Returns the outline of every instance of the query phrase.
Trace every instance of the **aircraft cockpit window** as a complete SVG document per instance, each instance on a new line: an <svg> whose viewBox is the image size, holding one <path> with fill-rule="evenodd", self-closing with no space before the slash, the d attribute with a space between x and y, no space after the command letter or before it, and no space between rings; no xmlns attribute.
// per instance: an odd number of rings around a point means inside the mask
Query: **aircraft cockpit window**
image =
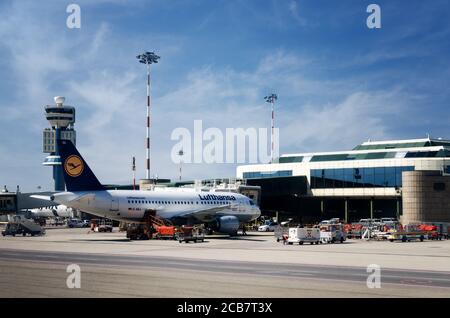
<svg viewBox="0 0 450 318"><path fill-rule="evenodd" d="M254 200L249 200L249 204L252 206L255 205L253 201Z"/></svg>

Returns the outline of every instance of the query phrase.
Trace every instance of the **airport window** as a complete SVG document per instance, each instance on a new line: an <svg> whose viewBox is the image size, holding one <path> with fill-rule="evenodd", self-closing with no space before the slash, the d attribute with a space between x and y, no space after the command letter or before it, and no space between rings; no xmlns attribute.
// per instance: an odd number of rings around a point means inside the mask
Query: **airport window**
<svg viewBox="0 0 450 318"><path fill-rule="evenodd" d="M292 156L288 157L280 157L279 159L279 163L289 163L302 162L303 158L303 156Z"/></svg>
<svg viewBox="0 0 450 318"><path fill-rule="evenodd" d="M334 161L343 160L347 160L348 155L346 154L334 154L332 155L317 155L312 157L310 161L312 162L325 161Z"/></svg>
<svg viewBox="0 0 450 318"><path fill-rule="evenodd" d="M429 151L425 152L408 152L405 157L408 158L417 158L430 157L434 157L436 156L438 152L436 151Z"/></svg>
<svg viewBox="0 0 450 318"><path fill-rule="evenodd" d="M402 187L402 171L413 171L415 167L409 166L406 167L385 167L363 168L324 169L313 169L310 171L311 179L311 188L362 188L385 187Z"/></svg>
<svg viewBox="0 0 450 318"><path fill-rule="evenodd" d="M244 172L243 174L243 178L247 179L256 178L268 178L279 177L292 176L292 170L282 170L280 171L260 172Z"/></svg>

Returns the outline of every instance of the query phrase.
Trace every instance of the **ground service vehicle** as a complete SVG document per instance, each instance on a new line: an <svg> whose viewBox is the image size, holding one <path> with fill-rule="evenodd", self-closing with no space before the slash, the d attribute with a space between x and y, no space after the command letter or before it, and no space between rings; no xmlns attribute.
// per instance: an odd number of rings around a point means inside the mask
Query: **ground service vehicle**
<svg viewBox="0 0 450 318"><path fill-rule="evenodd" d="M177 228L174 226L157 226L156 228L156 232L154 236L155 239L176 239L177 237Z"/></svg>
<svg viewBox="0 0 450 318"><path fill-rule="evenodd" d="M343 226L340 224L323 224L319 226L320 232L320 242L323 243L332 243L339 242L343 243L346 239L346 235L344 231Z"/></svg>
<svg viewBox="0 0 450 318"><path fill-rule="evenodd" d="M200 242L198 241L204 242L204 228L201 226L182 226L177 234L177 238L179 242L180 243L184 242L187 243L191 241L196 242L194 243Z"/></svg>
<svg viewBox="0 0 450 318"><path fill-rule="evenodd" d="M297 227L295 228L289 228L289 235L287 240L287 244L291 245L295 243L298 243L299 245L303 245L303 243L318 244L319 244L320 240L320 233L319 228L311 228Z"/></svg>
<svg viewBox="0 0 450 318"><path fill-rule="evenodd" d="M283 241L283 242L287 240L289 235L289 229L290 221L281 222L281 223L275 227L274 231L274 235L276 239L277 242Z"/></svg>
<svg viewBox="0 0 450 318"><path fill-rule="evenodd" d="M45 230L40 226L34 222L26 219L23 219L23 220L11 222L8 222L5 228L2 232L3 237L4 236L9 235L13 236L20 235L25 236L28 234L32 236L40 235L44 235L45 234Z"/></svg>
<svg viewBox="0 0 450 318"><path fill-rule="evenodd" d="M113 228L113 225L111 220L107 219L92 219L91 222L91 230L93 230L95 232L112 232Z"/></svg>
<svg viewBox="0 0 450 318"><path fill-rule="evenodd" d="M398 231L394 231L387 236L387 239L391 242L397 241L408 242L414 240L418 240L423 241L427 238L427 234L419 231L415 232Z"/></svg>

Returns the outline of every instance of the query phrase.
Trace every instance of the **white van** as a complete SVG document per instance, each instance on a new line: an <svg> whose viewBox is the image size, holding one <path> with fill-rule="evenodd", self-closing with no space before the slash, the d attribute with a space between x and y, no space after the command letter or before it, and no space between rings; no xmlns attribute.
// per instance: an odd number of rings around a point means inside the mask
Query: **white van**
<svg viewBox="0 0 450 318"><path fill-rule="evenodd" d="M294 228L289 228L289 234L287 242L290 245L297 243L300 245L303 245L303 243L308 242L311 244L319 244L320 240L320 232L318 228L301 228L298 227Z"/></svg>

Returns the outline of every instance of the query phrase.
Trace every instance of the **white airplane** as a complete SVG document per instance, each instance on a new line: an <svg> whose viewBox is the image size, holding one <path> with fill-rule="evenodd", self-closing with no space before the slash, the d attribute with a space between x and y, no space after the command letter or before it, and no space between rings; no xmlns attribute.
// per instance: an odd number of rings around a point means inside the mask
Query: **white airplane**
<svg viewBox="0 0 450 318"><path fill-rule="evenodd" d="M26 211L30 217L34 218L44 218L59 217L68 218L72 217L73 213L73 209L64 205L54 205L56 206L51 206L47 207L37 208L26 210Z"/></svg>
<svg viewBox="0 0 450 318"><path fill-rule="evenodd" d="M241 223L252 221L260 216L260 210L251 199L241 194L226 192L199 191L195 192L161 190L157 191L107 190L98 180L70 140L61 140L58 145L67 192L56 193L49 197L35 195L31 197L49 200L94 215L128 223L144 223L149 216L155 216L172 221L175 224L198 223L208 223L210 227L218 232L235 235Z"/></svg>

